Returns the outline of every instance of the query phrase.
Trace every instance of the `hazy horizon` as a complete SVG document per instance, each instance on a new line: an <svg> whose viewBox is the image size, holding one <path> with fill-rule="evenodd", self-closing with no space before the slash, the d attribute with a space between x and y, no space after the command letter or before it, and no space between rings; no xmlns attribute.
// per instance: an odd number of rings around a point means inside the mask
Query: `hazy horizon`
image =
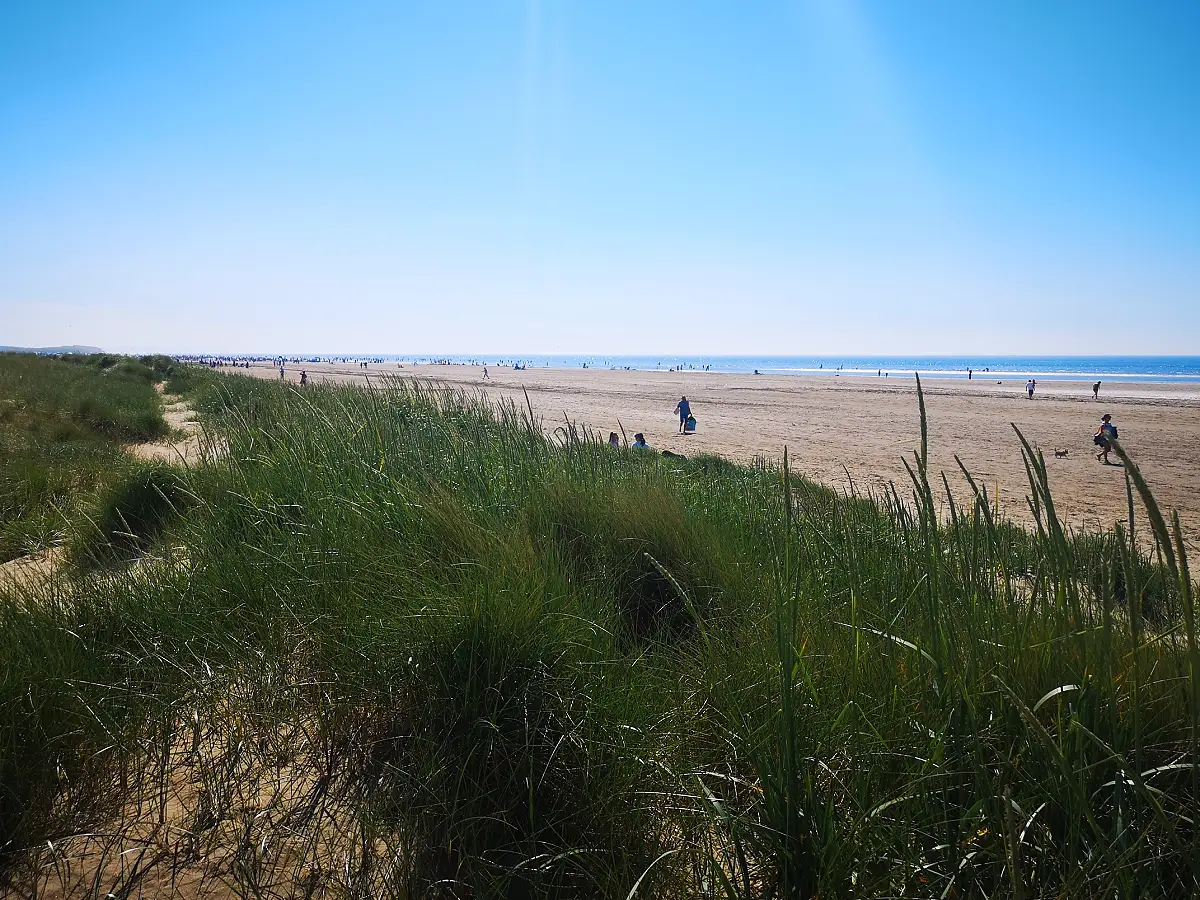
<svg viewBox="0 0 1200 900"><path fill-rule="evenodd" d="M679 2L587 4L548 0L493 5L426 3L286 4L12 3L0 8L0 344L36 346L86 343L117 352L242 353L301 347L429 346L453 355L483 355L499 344L517 355L1177 355L1200 350L1200 3L949 4L792 0L748 8Z"/></svg>
<svg viewBox="0 0 1200 900"><path fill-rule="evenodd" d="M385 361L464 364L478 363L490 365L494 363L565 361L575 364L584 361L661 361L663 365L681 361L747 361L764 360L787 361L824 361L848 363L880 360L945 362L1077 361L1183 361L1200 365L1200 354L984 354L888 353L748 354L726 353L696 354L663 353L557 352L490 351L471 353L439 351L417 353L370 350L349 351L283 350L275 351L260 349L238 352L213 350L208 352L175 354L183 358L228 359L232 360L271 359L365 360L378 359ZM95 347L102 352L118 354L126 351ZM135 351L130 354L163 352L151 350ZM0 348L1 349L38 349L38 348Z"/></svg>

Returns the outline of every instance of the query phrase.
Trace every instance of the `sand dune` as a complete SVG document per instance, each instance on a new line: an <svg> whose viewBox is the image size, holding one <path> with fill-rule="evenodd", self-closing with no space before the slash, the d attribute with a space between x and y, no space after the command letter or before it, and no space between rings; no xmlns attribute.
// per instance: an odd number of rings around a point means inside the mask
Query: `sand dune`
<svg viewBox="0 0 1200 900"><path fill-rule="evenodd" d="M760 455L779 459L786 444L795 470L830 486L877 491L893 480L902 493L909 481L901 460L920 445L919 413L913 377L894 373L887 379L856 376L762 376L713 373L489 368L490 381L483 381L481 367L373 364L365 372L357 366L321 363L304 365L311 379L364 383L387 376L402 376L484 391L490 396L525 403L523 388L549 431L568 419L607 435L610 430L643 431L652 447L680 453L713 452L744 462ZM1103 386L1100 401L1093 401L1089 382L1042 382L1033 401L1026 399L1023 380L935 380L924 382L930 430L931 463L935 471L944 470L957 497L969 497L969 489L954 460L955 454L999 501L1009 518L1028 523L1027 481L1012 423L1045 453L1060 517L1074 527L1099 528L1126 516L1125 478L1121 467L1101 465L1095 458L1091 438L1102 412L1112 413L1125 447L1134 455L1164 508L1178 509L1193 547L1200 532L1200 471L1195 463L1200 436L1200 394L1195 386L1139 382ZM700 425L695 435L679 437L673 407L683 393L688 396ZM278 370L266 365L250 369L250 374L278 378ZM288 379L298 379L301 366L288 366ZM1067 458L1054 457L1054 448L1069 450Z"/></svg>

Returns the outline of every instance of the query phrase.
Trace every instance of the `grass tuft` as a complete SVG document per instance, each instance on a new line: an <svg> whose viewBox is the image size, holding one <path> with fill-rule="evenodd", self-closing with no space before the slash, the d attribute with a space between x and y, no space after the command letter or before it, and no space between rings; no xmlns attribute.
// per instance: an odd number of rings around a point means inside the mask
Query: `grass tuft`
<svg viewBox="0 0 1200 900"><path fill-rule="evenodd" d="M181 478L173 468L163 463L146 463L129 466L118 478L107 485L95 499L93 508L71 537L68 544L70 558L81 568L109 565L117 562L128 561L145 552L171 521L185 508L189 498Z"/></svg>

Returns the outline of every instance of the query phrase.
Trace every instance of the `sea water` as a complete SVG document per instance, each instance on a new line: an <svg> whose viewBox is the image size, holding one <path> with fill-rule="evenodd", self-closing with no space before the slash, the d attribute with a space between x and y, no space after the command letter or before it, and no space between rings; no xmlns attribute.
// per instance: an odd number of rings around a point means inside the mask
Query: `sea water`
<svg viewBox="0 0 1200 900"><path fill-rule="evenodd" d="M1200 383L1200 356L883 356L853 355L803 356L547 355L515 356L507 353L465 356L405 356L385 357L426 362L466 363L508 366L520 363L530 368L582 368L663 371L676 370L783 375L908 376L915 372L927 377L967 379L969 371L976 378L1094 381L1140 381Z"/></svg>

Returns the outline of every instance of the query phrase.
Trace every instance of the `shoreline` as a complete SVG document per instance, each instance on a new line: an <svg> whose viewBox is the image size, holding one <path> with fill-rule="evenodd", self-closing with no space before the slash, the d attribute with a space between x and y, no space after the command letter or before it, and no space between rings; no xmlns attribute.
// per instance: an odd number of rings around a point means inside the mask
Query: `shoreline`
<svg viewBox="0 0 1200 900"><path fill-rule="evenodd" d="M925 368L920 363L948 357L825 357L831 365L771 365L784 362L809 363L819 358L802 357L711 357L597 356L463 357L370 355L283 355L287 365L328 365L353 367L364 360L377 367L416 369L426 367L512 369L515 362L527 366L524 370L639 372L646 374L686 374L784 376L827 376L874 379L886 374L891 378L911 378L915 373L928 380L972 381L1036 379L1051 382L1132 384L1136 383L1193 385L1200 397L1200 356L1122 357L1001 357L1005 364L1028 360L1030 366L995 369L968 366ZM1102 364L1109 360L1180 360L1180 367L1188 371L1162 372L1149 370L1136 372L1109 370L1095 366L1076 369L1038 368L1050 362L1072 360ZM280 357L254 355L178 357L193 362L232 360L266 365ZM979 358L981 362L996 363L997 359ZM687 360L700 360L710 365L694 364ZM838 362L844 358L855 365ZM870 365L861 365L870 358Z"/></svg>

